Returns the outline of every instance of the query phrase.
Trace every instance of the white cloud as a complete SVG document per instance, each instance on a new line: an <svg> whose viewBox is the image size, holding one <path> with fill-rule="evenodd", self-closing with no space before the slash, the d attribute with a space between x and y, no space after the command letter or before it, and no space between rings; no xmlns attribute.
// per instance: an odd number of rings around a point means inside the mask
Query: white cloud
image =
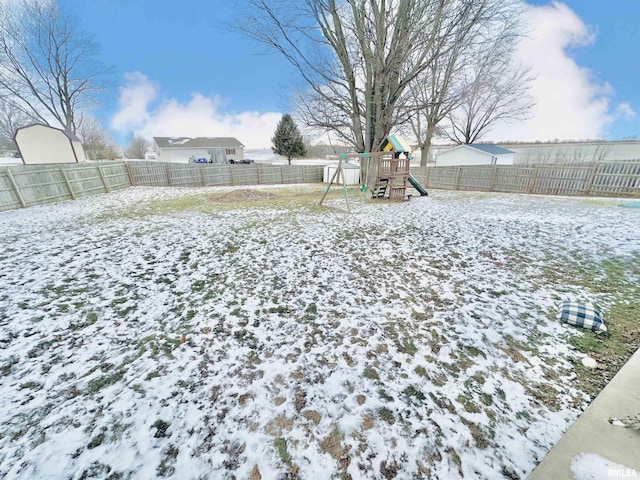
<svg viewBox="0 0 640 480"><path fill-rule="evenodd" d="M524 64L530 66L535 77L531 91L536 103L529 120L517 124L499 125L487 135L494 140L538 140L598 138L604 136L607 127L618 117L628 117L632 110L628 104L621 104L616 111L611 111L610 105L613 89L608 83L598 80L590 69L578 65L567 50L587 46L596 40L594 34L568 6L558 1L546 6L527 6L525 13L525 22L532 28L529 37L522 41L517 52L517 59Z"/></svg>
<svg viewBox="0 0 640 480"><path fill-rule="evenodd" d="M271 144L271 139L282 114L275 112L262 113L254 111L235 113L221 113L220 108L220 97L208 97L196 92L186 104L172 98L157 101L159 93L157 86L139 71L125 75L126 84L120 91L119 110L112 119L112 127L123 133L135 132L149 139L154 136L228 136L237 137L247 148L268 148Z"/></svg>
<svg viewBox="0 0 640 480"><path fill-rule="evenodd" d="M623 102L616 107L616 116L623 119L627 120L631 120L636 117L636 113L628 102Z"/></svg>
<svg viewBox="0 0 640 480"><path fill-rule="evenodd" d="M138 127L148 121L150 116L147 110L148 104L154 100L157 96L157 87L146 76L139 72L125 73L125 80L126 84L121 88L119 100L119 109L112 119L111 124L112 128L118 131L126 131Z"/></svg>

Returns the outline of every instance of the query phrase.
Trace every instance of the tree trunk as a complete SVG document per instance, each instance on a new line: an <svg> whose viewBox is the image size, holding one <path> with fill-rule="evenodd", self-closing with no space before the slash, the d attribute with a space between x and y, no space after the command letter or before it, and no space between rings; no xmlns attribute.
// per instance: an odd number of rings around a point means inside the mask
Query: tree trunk
<svg viewBox="0 0 640 480"><path fill-rule="evenodd" d="M422 167L427 166L428 158L433 136L435 131L435 125L428 124L427 129L424 140L421 145L421 157L420 166Z"/></svg>

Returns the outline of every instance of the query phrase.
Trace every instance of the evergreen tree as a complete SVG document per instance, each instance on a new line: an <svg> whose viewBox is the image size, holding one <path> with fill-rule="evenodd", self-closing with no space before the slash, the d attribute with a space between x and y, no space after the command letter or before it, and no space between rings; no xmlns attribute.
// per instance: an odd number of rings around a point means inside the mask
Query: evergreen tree
<svg viewBox="0 0 640 480"><path fill-rule="evenodd" d="M303 139L293 119L289 114L285 114L279 122L272 140L274 147L272 148L275 153L287 157L290 166L292 157L304 157L306 154L306 148L304 144Z"/></svg>

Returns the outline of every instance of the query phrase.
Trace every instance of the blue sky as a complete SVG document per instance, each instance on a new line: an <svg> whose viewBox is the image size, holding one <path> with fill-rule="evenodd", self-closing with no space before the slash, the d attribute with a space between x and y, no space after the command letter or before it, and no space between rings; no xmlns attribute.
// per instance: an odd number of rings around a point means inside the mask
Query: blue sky
<svg viewBox="0 0 640 480"><path fill-rule="evenodd" d="M101 47L101 61L114 67L114 89L103 101L99 116L122 143L134 130L148 137L156 135L214 136L233 135L252 148L267 147L279 117L287 111L287 94L297 79L295 73L282 58L230 29L230 25L241 21L237 0L63 0L71 6L87 32L93 34ZM533 92L539 102L531 121L518 125L500 125L483 140L619 138L640 135L640 64L637 60L640 44L640 0L569 0L562 2L530 0L526 20L532 27L530 42L521 49L521 60L530 64L538 77Z"/></svg>

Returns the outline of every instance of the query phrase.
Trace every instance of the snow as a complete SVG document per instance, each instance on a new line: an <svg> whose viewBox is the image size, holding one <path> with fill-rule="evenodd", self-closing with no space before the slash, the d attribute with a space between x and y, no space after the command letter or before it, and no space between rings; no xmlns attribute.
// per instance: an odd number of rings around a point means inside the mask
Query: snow
<svg viewBox="0 0 640 480"><path fill-rule="evenodd" d="M11 157L0 157L0 166L4 166L19 165L23 164L22 160L21 158Z"/></svg>
<svg viewBox="0 0 640 480"><path fill-rule="evenodd" d="M622 465L609 460L596 454L590 453L582 453L573 457L570 469L575 480L598 480L610 478L638 478L638 472L634 469L628 468Z"/></svg>
<svg viewBox="0 0 640 480"><path fill-rule="evenodd" d="M567 346L569 336L586 334L559 325L554 319L558 302L567 297L598 303L606 311L613 297L549 277L545 270L574 259L596 263L612 258L632 260L640 255L639 211L616 208L616 199L580 199L434 191L431 196L400 204L369 203L353 192L350 216L343 211L345 201L335 194L322 209L316 205L324 189L318 186L256 187L275 194L279 200L234 206L210 201L232 189L132 188L108 195L0 213L0 478L73 478L249 478L256 465L263 478L330 478L347 473L356 478L451 478L499 478L504 468L525 478L591 400L577 389L573 367L583 357Z"/></svg>
<svg viewBox="0 0 640 480"><path fill-rule="evenodd" d="M244 158L253 160L257 163L266 163L276 165L284 165L288 163L288 161L286 157L276 154L270 149L244 149ZM326 165L335 162L335 160L324 158L320 158L304 157L306 158L292 159L292 165Z"/></svg>
<svg viewBox="0 0 640 480"><path fill-rule="evenodd" d="M593 369L598 367L597 361L590 357L587 356L583 357L581 361L582 365L588 368L592 368Z"/></svg>

